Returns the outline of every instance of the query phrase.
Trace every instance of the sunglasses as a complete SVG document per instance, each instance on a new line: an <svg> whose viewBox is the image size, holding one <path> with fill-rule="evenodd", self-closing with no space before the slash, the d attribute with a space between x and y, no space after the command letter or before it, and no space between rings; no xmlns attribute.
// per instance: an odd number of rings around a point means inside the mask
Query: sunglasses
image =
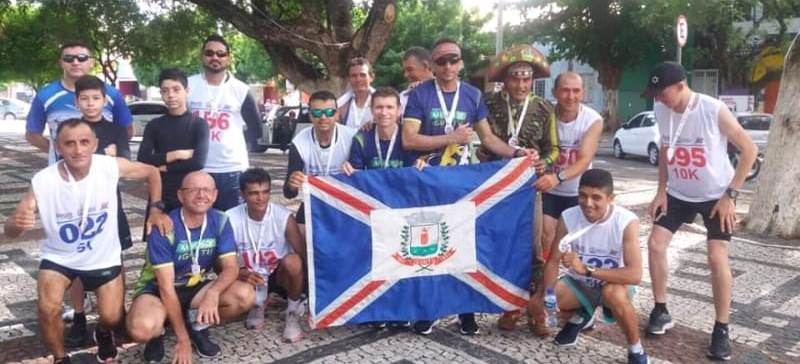
<svg viewBox="0 0 800 364"><path fill-rule="evenodd" d="M461 57L453 57L449 58L440 58L436 60L435 59L435 64L439 66L444 66L449 63L450 65L454 65L461 61Z"/></svg>
<svg viewBox="0 0 800 364"><path fill-rule="evenodd" d="M310 113L312 117L319 118L320 118L324 115L328 117L333 117L336 111L336 109L332 108L328 108L324 109L310 109Z"/></svg>
<svg viewBox="0 0 800 364"><path fill-rule="evenodd" d="M219 58L224 58L228 56L228 52L220 50L221 51L206 50L202 53L207 57L212 57L216 55Z"/></svg>
<svg viewBox="0 0 800 364"><path fill-rule="evenodd" d="M87 61L92 57L86 54L79 54L77 55L66 55L62 56L61 60L66 63L71 63L75 61L76 59L79 63L83 63Z"/></svg>

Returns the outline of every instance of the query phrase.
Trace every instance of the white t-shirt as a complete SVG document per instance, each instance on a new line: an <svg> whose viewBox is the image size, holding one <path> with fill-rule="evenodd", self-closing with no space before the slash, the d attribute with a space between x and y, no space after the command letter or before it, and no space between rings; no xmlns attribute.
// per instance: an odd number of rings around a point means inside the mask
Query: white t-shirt
<svg viewBox="0 0 800 364"><path fill-rule="evenodd" d="M676 141L672 160L668 160L668 170L667 191L672 196L688 202L701 202L719 199L728 187L734 175L734 170L729 161L727 152L728 138L719 130L719 111L726 106L723 102L707 95L697 93L697 100L688 111L685 124ZM663 104L655 102L654 111L661 137L662 151L666 151L670 144L671 139L677 131L683 114L676 113ZM672 130L670 130L670 118L672 118Z"/></svg>
<svg viewBox="0 0 800 364"><path fill-rule="evenodd" d="M241 113L241 108L249 92L249 87L229 74L224 82L219 85L209 85L201 74L190 76L188 82L190 92L188 96L188 107L193 114L204 119L209 124L209 143L206 164L204 170L210 173L219 173L240 172L249 168L249 164L246 141L244 135L245 123Z"/></svg>
<svg viewBox="0 0 800 364"><path fill-rule="evenodd" d="M32 180L32 186L45 234L42 249L42 258L68 268L84 271L102 269L120 265L121 248L119 239L117 219L118 215L117 194L119 171L116 158L94 154L88 175L73 185L59 174L58 168L63 162L53 164L35 174ZM84 201L88 204L86 219L80 224L84 210Z"/></svg>
<svg viewBox="0 0 800 364"><path fill-rule="evenodd" d="M356 105L354 92L348 91L337 99L337 105L342 106L348 106L345 111L347 118L343 124L357 131L362 125L373 120L370 107L370 99L368 99L363 108ZM376 90L370 87L370 94L374 93Z"/></svg>
<svg viewBox="0 0 800 364"><path fill-rule="evenodd" d="M576 119L569 122L563 122L558 120L557 125L559 156L558 160L554 163L556 173L563 170L567 169L577 161L578 155L583 137L590 127L596 122L602 123L602 119L601 115L591 108L585 105L581 104ZM555 195L571 197L578 195L578 189L579 181L581 174L572 178L564 181L548 192ZM587 168L591 168L591 162Z"/></svg>
<svg viewBox="0 0 800 364"><path fill-rule="evenodd" d="M612 205L611 216L591 229L571 243L571 250L579 255L583 263L599 269L612 269L624 267L623 250L624 229L631 223L638 223L638 218L634 213L618 205ZM586 219L580 206L574 206L564 211L562 216L568 233L572 233L592 224ZM602 286L604 282L594 278L589 278L570 271L566 274L588 286L598 288Z"/></svg>
<svg viewBox="0 0 800 364"><path fill-rule="evenodd" d="M304 162L304 171L305 175L320 176L334 175L341 173L341 167L344 162L348 160L353 137L356 133L355 129L350 128L337 123L333 138L331 145L326 148L320 148L313 133L314 128L307 128L298 133L292 141Z"/></svg>
<svg viewBox="0 0 800 364"><path fill-rule="evenodd" d="M247 205L243 203L226 211L232 227L241 265L254 271L253 243L250 236L254 239L259 252L259 258L258 267L266 268L269 273L274 272L281 260L287 255L294 252L286 239L285 233L288 219L292 212L279 204L269 203L266 213L261 221L256 221L250 218L247 212Z"/></svg>

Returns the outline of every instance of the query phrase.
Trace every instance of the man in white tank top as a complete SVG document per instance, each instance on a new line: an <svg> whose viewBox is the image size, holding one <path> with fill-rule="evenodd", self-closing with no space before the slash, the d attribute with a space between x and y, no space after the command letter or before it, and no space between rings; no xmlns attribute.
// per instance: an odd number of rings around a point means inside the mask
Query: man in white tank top
<svg viewBox="0 0 800 364"><path fill-rule="evenodd" d="M648 243L649 267L652 281L655 306L650 315L647 333L659 335L674 326L666 306L668 269L667 248L674 233L685 223L692 223L698 213L702 216L707 232L708 259L712 282L716 320L707 356L716 359L729 360L731 356L728 327L730 313L732 277L728 259L728 246L735 224L735 202L750 167L756 158L757 148L733 115L722 102L709 96L693 92L686 83L686 72L680 64L665 61L654 68L643 96L656 98L654 110L661 137L661 149L659 155L659 181L657 193L650 206L650 213L655 220ZM727 156L728 140L741 152L741 162L734 173Z"/></svg>
<svg viewBox="0 0 800 364"><path fill-rule="evenodd" d="M283 337L286 342L296 342L303 338L299 320L303 312L300 298L305 280L303 269L305 249L299 228L290 210L283 206L270 202L271 178L266 170L259 168L246 170L240 177L240 191L245 202L227 211L233 231L240 260L239 280L253 285L258 293L263 290L263 296L256 295L256 305L249 313L245 323L248 328L259 330L264 327L267 288L278 286L286 291L288 300Z"/></svg>
<svg viewBox="0 0 800 364"><path fill-rule="evenodd" d="M97 359L101 362L116 357L117 352L112 331L123 319L124 289L121 273L121 256L117 220L117 187L119 177L147 181L150 201L161 201L161 182L158 168L120 158L93 154L97 148L98 141L89 124L81 119L70 119L60 123L56 132L55 149L64 160L50 166L34 175L31 188L18 204L14 213L5 223L5 236L15 238L35 226L35 213L38 209L45 235L42 248L42 258L38 275L38 312L42 338L53 354L55 363L69 363L70 359L65 352L61 314L64 292L75 278L80 278L86 290L96 292L99 318L94 337L98 345ZM173 229L168 217L156 208L152 209L147 226L148 231L154 223L165 232Z"/></svg>
<svg viewBox="0 0 800 364"><path fill-rule="evenodd" d="M556 110L559 156L553 167L553 171L540 176L535 184L538 191L542 192L542 245L545 257L555 237L557 222L563 211L578 204L578 181L583 172L590 168L597 149L603 126L602 117L594 110L582 103L584 95L583 80L579 74L572 72L564 72L556 78L553 94L557 100Z"/></svg>
<svg viewBox="0 0 800 364"><path fill-rule="evenodd" d="M630 298L634 286L640 283L642 272L641 250L639 244L639 221L635 214L620 206L614 205L613 180L609 171L591 168L580 177L579 205L565 210L558 222L556 234L557 240L552 244L550 254L544 268L543 287L554 288L559 311L575 313L554 338L558 346L570 346L576 343L580 331L592 325L595 308L602 305L606 321L616 320L626 337L629 346L628 363L648 363L648 358L641 345L638 327L638 317ZM545 321L547 314L544 307L545 290L540 290L531 298L529 309L537 320ZM559 263L567 269L567 274L558 279Z"/></svg>

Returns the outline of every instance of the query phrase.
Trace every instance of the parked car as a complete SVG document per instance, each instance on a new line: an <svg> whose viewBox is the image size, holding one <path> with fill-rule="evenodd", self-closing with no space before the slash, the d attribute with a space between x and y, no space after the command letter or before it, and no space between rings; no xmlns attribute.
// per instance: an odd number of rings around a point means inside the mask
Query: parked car
<svg viewBox="0 0 800 364"><path fill-rule="evenodd" d="M258 145L254 146L250 151L257 152L263 152L270 148L274 148L286 151L295 135L306 128L311 127L311 123L306 104L301 106L282 106L268 113L264 117L262 127L262 136L258 141Z"/></svg>
<svg viewBox="0 0 800 364"><path fill-rule="evenodd" d="M749 181L757 177L763 164L764 158L764 154L767 143L770 125L773 119L772 114L761 113L744 112L735 114L738 121L749 135L758 148L758 153L756 159L745 180ZM741 154L729 143L728 150L729 158L734 169L737 165Z"/></svg>
<svg viewBox="0 0 800 364"><path fill-rule="evenodd" d="M168 107L161 101L137 101L127 104L133 117L134 129L134 136L138 138L142 136L147 123L156 118L168 113Z"/></svg>
<svg viewBox="0 0 800 364"><path fill-rule="evenodd" d="M657 165L659 156L660 136L653 111L646 111L638 114L624 123L620 129L616 131L613 141L613 153L615 157L621 159L628 155L645 156L650 164Z"/></svg>
<svg viewBox="0 0 800 364"><path fill-rule="evenodd" d="M770 127L773 118L772 114L747 112L735 113L736 118L755 143L759 148L759 151L763 152L766 146Z"/></svg>
<svg viewBox="0 0 800 364"><path fill-rule="evenodd" d="M0 116L5 120L26 119L30 108L30 104L16 99L6 98L0 98Z"/></svg>

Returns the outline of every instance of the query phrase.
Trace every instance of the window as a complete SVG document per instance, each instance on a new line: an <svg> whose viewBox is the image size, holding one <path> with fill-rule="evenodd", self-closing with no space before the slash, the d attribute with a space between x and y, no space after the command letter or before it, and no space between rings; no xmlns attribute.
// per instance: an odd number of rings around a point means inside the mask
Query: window
<svg viewBox="0 0 800 364"><path fill-rule="evenodd" d="M768 115L752 115L750 116L739 116L738 119L744 129L749 130L760 130L765 131L769 130L770 124L772 117Z"/></svg>
<svg viewBox="0 0 800 364"><path fill-rule="evenodd" d="M538 80L534 80L534 94L539 97L544 98L545 98L547 79L536 79Z"/></svg>
<svg viewBox="0 0 800 364"><path fill-rule="evenodd" d="M165 105L148 103L144 103L140 104L136 104L128 105L132 115L159 115L168 113L168 109Z"/></svg>
<svg viewBox="0 0 800 364"><path fill-rule="evenodd" d="M718 96L718 69L700 69L692 71L691 89L698 92L717 98Z"/></svg>
<svg viewBox="0 0 800 364"><path fill-rule="evenodd" d="M627 123L625 125L626 128L637 128L641 126L642 120L645 117L642 115L638 115L632 119Z"/></svg>
<svg viewBox="0 0 800 364"><path fill-rule="evenodd" d="M653 115L646 115L643 120L642 125L642 127L649 127L654 125L655 123L655 119Z"/></svg>

